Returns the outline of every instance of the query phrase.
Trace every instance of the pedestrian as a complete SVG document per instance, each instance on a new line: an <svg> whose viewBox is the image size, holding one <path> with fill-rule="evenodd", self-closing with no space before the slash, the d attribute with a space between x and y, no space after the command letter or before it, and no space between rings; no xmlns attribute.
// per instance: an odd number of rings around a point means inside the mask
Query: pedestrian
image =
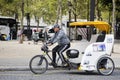
<svg viewBox="0 0 120 80"><path fill-rule="evenodd" d="M56 61L56 54L57 52L62 62L62 65L65 65L66 63L65 56L64 58L63 52L70 47L70 41L66 34L65 33L61 28L60 30L60 27L57 23L56 26L55 24L53 28L55 32L55 33L53 37L50 37L52 38L48 41L49 45L51 45L57 42L59 42L57 43L59 44L52 49L52 53L53 61L49 64L52 65L54 66L52 67L56 67L57 66Z"/></svg>
<svg viewBox="0 0 120 80"><path fill-rule="evenodd" d="M20 40L21 34L22 36L22 32L21 28L18 28L17 35L17 40Z"/></svg>
<svg viewBox="0 0 120 80"><path fill-rule="evenodd" d="M39 37L40 39L44 37L42 36L43 34L43 30L41 28L39 31Z"/></svg>
<svg viewBox="0 0 120 80"><path fill-rule="evenodd" d="M34 44L37 44L39 40L39 34L35 29L33 32L32 38L34 42Z"/></svg>
<svg viewBox="0 0 120 80"><path fill-rule="evenodd" d="M20 44L22 44L24 39L23 32L24 31L20 28L18 28L17 35L17 39L18 39Z"/></svg>
<svg viewBox="0 0 120 80"><path fill-rule="evenodd" d="M2 40L2 35L0 31L0 40Z"/></svg>
<svg viewBox="0 0 120 80"><path fill-rule="evenodd" d="M44 40L47 41L48 39L48 29L46 28L44 32Z"/></svg>

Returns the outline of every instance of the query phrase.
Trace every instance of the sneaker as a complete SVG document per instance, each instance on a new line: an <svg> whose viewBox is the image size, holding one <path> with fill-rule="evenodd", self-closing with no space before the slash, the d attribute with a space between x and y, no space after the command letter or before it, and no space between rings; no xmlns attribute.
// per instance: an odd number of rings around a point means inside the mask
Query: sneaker
<svg viewBox="0 0 120 80"><path fill-rule="evenodd" d="M54 67L55 69L57 66L57 64L53 62L49 63L49 65Z"/></svg>
<svg viewBox="0 0 120 80"><path fill-rule="evenodd" d="M65 62L62 62L62 66L67 66L69 65Z"/></svg>

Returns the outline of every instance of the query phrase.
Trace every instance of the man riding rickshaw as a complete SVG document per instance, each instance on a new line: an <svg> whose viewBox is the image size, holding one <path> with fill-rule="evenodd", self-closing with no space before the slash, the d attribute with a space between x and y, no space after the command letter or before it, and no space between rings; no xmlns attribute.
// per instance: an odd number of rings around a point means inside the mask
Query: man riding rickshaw
<svg viewBox="0 0 120 80"><path fill-rule="evenodd" d="M71 45L70 49L66 50L66 60L67 66L60 65L55 67L61 68L65 68L70 70L71 69L75 69L82 70L88 72L98 71L99 74L105 75L109 75L113 73L115 66L113 60L111 59L111 55L114 42L114 38L113 34L109 33L111 32L111 27L108 23L101 21L91 21L87 22L73 22L69 24L69 31L72 30L70 34L70 38L71 36L73 40L71 43ZM48 54L50 51L46 43L44 43L42 48L40 49L44 52L43 55L37 55L33 57L30 61L30 69L33 73L38 74L44 73L48 68L48 61L46 57L47 56L52 62L52 58ZM38 57L38 63L35 61ZM57 60L57 65L59 61L60 60ZM45 64L42 66L43 62ZM75 39L75 43L74 41ZM35 64L37 63L37 65ZM37 68L39 69L36 69Z"/></svg>

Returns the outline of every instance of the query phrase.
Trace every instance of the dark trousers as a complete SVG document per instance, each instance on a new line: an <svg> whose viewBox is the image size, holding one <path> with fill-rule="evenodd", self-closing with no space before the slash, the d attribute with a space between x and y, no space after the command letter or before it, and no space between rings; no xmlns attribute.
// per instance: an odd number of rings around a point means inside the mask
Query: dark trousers
<svg viewBox="0 0 120 80"><path fill-rule="evenodd" d="M56 54L57 52L59 56L63 63L64 61L65 63L65 59L63 55L63 52L70 47L70 44L67 44L63 45L57 45L57 46L53 48L52 52L53 62L56 63Z"/></svg>

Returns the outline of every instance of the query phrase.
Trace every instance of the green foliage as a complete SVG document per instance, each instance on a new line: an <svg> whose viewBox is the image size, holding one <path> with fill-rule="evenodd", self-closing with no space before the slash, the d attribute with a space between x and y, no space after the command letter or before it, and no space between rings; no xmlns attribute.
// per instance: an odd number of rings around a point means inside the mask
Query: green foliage
<svg viewBox="0 0 120 80"><path fill-rule="evenodd" d="M100 7L102 12L103 18L105 18L107 21L107 18L111 18L112 17L113 5L112 0L100 0L100 4L101 6ZM116 11L115 16L116 14L116 17L120 18L120 15L119 17L120 13L120 7L119 3L120 5L120 0L115 0Z"/></svg>
<svg viewBox="0 0 120 80"><path fill-rule="evenodd" d="M15 0L4 0L7 4L11 3Z"/></svg>
<svg viewBox="0 0 120 80"><path fill-rule="evenodd" d="M59 14L57 16L58 10L59 5L62 5L62 15L66 15L70 14L67 12L69 11L68 0L61 0L62 2L62 4L58 3L58 0L24 0L24 12L25 14L29 12L31 17L35 16L35 17L39 18L43 17L44 21L46 21L48 23L54 23L57 18ZM20 18L21 16L21 12L22 0L0 0L0 15L8 16L12 16L17 13ZM74 19L74 14L76 14L78 19L87 19L89 11L89 6L88 4L90 0L70 0L72 4L71 8L72 10L72 19ZM112 11L112 0L99 0L99 10L101 10L102 14L104 14L103 16L107 15L110 12L108 11ZM119 6L120 0L116 0L116 7L117 5L116 10L117 14L119 14L120 10L120 4Z"/></svg>
<svg viewBox="0 0 120 80"><path fill-rule="evenodd" d="M6 16L12 16L17 12L19 11L20 7L20 1L18 0L0 0L0 7L1 7L0 11L1 15Z"/></svg>
<svg viewBox="0 0 120 80"><path fill-rule="evenodd" d="M112 1L113 0L100 0L100 3L103 9L108 9L106 10L112 11L113 6ZM120 11L120 7L119 3L120 5L120 0L115 0L116 2L115 1L116 6L116 10L119 11Z"/></svg>

